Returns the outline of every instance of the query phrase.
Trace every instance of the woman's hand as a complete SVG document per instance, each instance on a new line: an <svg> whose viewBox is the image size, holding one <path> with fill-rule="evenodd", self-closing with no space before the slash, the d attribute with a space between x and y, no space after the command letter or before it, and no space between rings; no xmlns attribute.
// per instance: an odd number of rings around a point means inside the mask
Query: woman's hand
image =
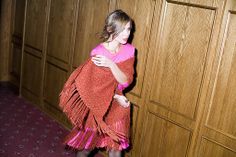
<svg viewBox="0 0 236 157"><path fill-rule="evenodd" d="M130 106L130 103L126 97L122 95L120 95L116 94L112 97L117 100L122 107L126 107L125 108Z"/></svg>
<svg viewBox="0 0 236 157"><path fill-rule="evenodd" d="M95 65L104 67L111 68L112 65L114 65L114 62L108 58L102 55L97 55L93 57L92 56L92 60Z"/></svg>

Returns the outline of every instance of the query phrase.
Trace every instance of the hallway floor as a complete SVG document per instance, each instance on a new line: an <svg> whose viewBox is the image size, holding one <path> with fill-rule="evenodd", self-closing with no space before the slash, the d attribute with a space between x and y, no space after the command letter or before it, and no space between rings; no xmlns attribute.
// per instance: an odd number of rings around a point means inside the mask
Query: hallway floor
<svg viewBox="0 0 236 157"><path fill-rule="evenodd" d="M71 150L67 150L62 143L63 138L70 132L64 128L59 124L44 113L22 98L18 97L17 90L13 87L5 83L0 83L0 122L1 126L0 131L0 157L75 157L75 152ZM102 157L99 153L95 157Z"/></svg>

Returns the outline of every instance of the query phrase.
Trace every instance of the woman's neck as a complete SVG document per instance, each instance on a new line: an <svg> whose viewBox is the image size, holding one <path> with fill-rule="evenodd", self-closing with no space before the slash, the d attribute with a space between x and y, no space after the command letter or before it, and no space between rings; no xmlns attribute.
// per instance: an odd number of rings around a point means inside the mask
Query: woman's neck
<svg viewBox="0 0 236 157"><path fill-rule="evenodd" d="M105 42L104 44L107 49L112 53L116 53L119 51L121 44L119 42L112 40L114 41L109 42Z"/></svg>

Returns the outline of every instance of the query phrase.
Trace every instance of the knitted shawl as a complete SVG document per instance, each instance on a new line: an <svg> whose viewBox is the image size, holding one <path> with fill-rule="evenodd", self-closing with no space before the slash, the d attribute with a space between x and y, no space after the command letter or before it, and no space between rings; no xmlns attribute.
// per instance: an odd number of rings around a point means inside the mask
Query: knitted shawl
<svg viewBox="0 0 236 157"><path fill-rule="evenodd" d="M67 116L73 125L81 129L83 128L87 117L89 112L92 113L94 119L90 125L97 129L101 133L108 134L111 138L115 138L114 135L120 137L122 139L121 135L108 128L106 124L103 119L105 115L108 110L111 103L114 95L117 89L118 83L112 74L111 70L109 68L96 66L91 60L90 57L86 62L78 67L70 76L66 82L59 96L59 105ZM134 56L124 61L117 63L118 67L127 75L129 84L133 79L133 71Z"/></svg>

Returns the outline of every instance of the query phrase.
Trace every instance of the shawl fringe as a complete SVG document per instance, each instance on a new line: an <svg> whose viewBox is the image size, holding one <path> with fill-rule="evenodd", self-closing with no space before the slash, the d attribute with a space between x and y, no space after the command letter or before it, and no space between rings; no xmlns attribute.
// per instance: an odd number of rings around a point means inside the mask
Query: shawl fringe
<svg viewBox="0 0 236 157"><path fill-rule="evenodd" d="M72 83L72 84L63 91L60 94L60 101L59 105L67 116L73 125L79 127L79 128L83 128L83 124L89 112L89 109L83 101L80 96L76 88L75 82Z"/></svg>
<svg viewBox="0 0 236 157"><path fill-rule="evenodd" d="M71 82L73 83L69 86L65 87L59 96L60 101L59 106L61 107L63 111L74 126L76 126L76 128L80 128L80 129L84 128L84 121L85 123L87 117L90 110L83 101L77 89L76 88L75 82ZM124 139L124 135L120 134L121 133L116 132L107 126L107 124L101 119L95 116L93 116L95 124L97 125L95 129L100 133L98 134L106 134L112 138L116 141L120 141L120 140Z"/></svg>

